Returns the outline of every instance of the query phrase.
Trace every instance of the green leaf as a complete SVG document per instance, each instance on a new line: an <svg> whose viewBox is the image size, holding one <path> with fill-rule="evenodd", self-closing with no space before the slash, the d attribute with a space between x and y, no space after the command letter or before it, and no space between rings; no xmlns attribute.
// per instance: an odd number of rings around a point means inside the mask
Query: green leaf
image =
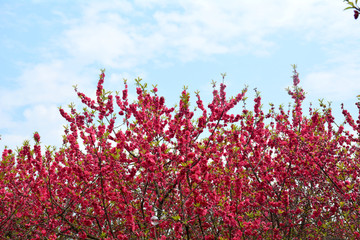
<svg viewBox="0 0 360 240"><path fill-rule="evenodd" d="M100 237L102 238L106 238L107 236L108 235L104 232L102 232Z"/></svg>
<svg viewBox="0 0 360 240"><path fill-rule="evenodd" d="M176 216L172 216L172 217L175 221L179 221L180 220L180 216L178 215Z"/></svg>

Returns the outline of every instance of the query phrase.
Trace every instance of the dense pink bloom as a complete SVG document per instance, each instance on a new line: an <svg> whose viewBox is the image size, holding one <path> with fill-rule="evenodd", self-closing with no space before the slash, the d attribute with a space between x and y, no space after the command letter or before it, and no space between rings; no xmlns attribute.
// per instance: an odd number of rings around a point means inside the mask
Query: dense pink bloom
<svg viewBox="0 0 360 240"><path fill-rule="evenodd" d="M299 75L294 66L293 87L287 91L295 105L288 110L271 106L270 110L264 111L261 96L257 90L252 109L236 106L245 98L246 88L232 98L226 96L226 86L223 82L218 90L215 84L211 102L205 106L198 93L195 100L198 112L192 110L192 99L187 89L181 92L178 107L166 107L164 97L157 95L157 87L149 92L144 84L137 80L137 100L130 104L126 81L121 96L114 96L103 89L105 74L101 73L94 100L75 90L82 102L88 108L70 108L69 113L60 107L59 112L71 125L64 131L63 144L60 149L42 148L39 133L34 134L35 146L27 142L17 151L4 149L0 164L0 237L6 239L56 239L60 238L89 239L321 239L325 236L354 239L359 239L360 182L359 151L360 116L356 119L342 106L345 123L339 126L335 123L330 107L321 104L319 110L309 109L309 113L303 114L304 91L299 85Z"/></svg>

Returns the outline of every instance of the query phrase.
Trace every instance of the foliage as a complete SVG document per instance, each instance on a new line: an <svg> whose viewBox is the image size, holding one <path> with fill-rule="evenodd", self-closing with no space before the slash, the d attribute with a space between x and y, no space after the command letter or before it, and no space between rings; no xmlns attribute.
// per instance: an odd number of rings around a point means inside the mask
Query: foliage
<svg viewBox="0 0 360 240"><path fill-rule="evenodd" d="M16 153L8 148L3 151L0 166L0 233L3 239L202 239L321 239L331 237L354 239L360 238L359 151L360 118L355 122L349 113L343 108L346 119L343 125L337 126L332 115L332 109L321 102L319 109L309 108L308 117L303 114L302 104L306 95L299 85L299 76L294 65L293 86L287 90L295 104L287 111L280 106L277 110L273 105L267 114L263 111L260 93L256 91L253 110L235 108L245 99L246 88L230 99L226 97L225 84L221 82L219 91L214 83L213 98L207 109L197 92L196 111L190 110L190 94L186 89L182 90L178 107L167 108L164 97L158 96L156 86L150 90L137 78L137 100L130 104L128 98L128 86L125 80L121 96L117 91L115 96L103 89L105 74L102 70L94 101L75 89L83 104L87 106L83 111L76 110L74 105L70 105L70 114L60 107L60 113L70 124L70 128L65 129L64 144L59 150L47 148L42 155L39 133L34 134L35 146L26 141ZM121 125L115 127L116 118L120 118ZM346 124L351 128L351 132L343 130Z"/></svg>
<svg viewBox="0 0 360 240"><path fill-rule="evenodd" d="M358 4L358 0L354 0L356 1L354 2L348 0L344 0L348 5L350 5L343 10L354 9L354 18L357 19L359 17L360 9L358 5L356 4Z"/></svg>

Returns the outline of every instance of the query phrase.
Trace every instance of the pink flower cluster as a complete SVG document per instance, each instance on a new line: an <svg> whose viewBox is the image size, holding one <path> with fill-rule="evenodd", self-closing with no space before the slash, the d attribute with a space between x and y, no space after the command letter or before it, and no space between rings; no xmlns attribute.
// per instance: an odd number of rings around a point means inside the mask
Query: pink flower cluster
<svg viewBox="0 0 360 240"><path fill-rule="evenodd" d="M190 95L186 89L181 93L179 107L167 107L164 98L157 95L157 87L148 92L146 85L137 80L137 101L129 103L127 82L121 96L114 96L103 89L105 74L101 73L96 93L96 101L75 90L86 108L79 112L73 105L68 113L60 107L60 113L71 125L65 130L64 143L59 149L45 148L42 154L39 133L34 134L35 146L25 144L15 152L7 148L3 151L0 166L0 235L2 239L314 239L335 238L360 239L360 173L359 150L360 116L356 122L344 108L345 123L339 126L335 124L330 107L321 104L318 110L309 109L308 115L303 114L302 105L306 93L299 86L299 76L294 67L293 89L287 90L295 103L292 109L286 111L281 107L277 110L274 106L265 114L262 105L260 93L256 93L254 109L237 109L238 104L245 99L246 88L230 100L226 95L226 86L222 83L218 91L214 85L213 98L206 108L198 93L196 103L198 111L191 110Z"/></svg>

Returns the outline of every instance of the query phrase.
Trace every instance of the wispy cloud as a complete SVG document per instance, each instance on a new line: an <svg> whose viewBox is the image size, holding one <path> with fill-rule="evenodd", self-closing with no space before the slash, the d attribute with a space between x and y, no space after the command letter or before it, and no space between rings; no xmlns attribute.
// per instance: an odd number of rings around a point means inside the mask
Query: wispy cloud
<svg viewBox="0 0 360 240"><path fill-rule="evenodd" d="M212 56L216 54L235 53L244 54L264 52L271 52L272 48L276 44L272 38L277 34L297 34L306 41L321 41L326 42L354 34L347 23L345 14L339 14L342 4L329 3L325 4L321 0L313 1L306 0L285 2L278 0L264 2L260 1L233 1L221 2L211 1L179 1L175 7L166 4L162 1L153 1L149 2L137 1L133 4L121 1L117 4L113 1L103 3L91 2L82 7L78 17L71 22L60 38L59 45L71 56L87 62L98 61L110 66L121 67L131 67L163 57L187 61ZM343 36L338 35L340 28ZM334 18L329 16L339 16Z"/></svg>
<svg viewBox="0 0 360 240"><path fill-rule="evenodd" d="M358 68L359 64L350 64L357 68L353 68L349 66L341 65L332 69L330 69L315 71L307 75L304 80L304 86L311 95L316 96L322 96L328 100L337 101L345 101L349 99L356 100L356 96L359 94L360 88L360 81L358 81L360 75L360 71Z"/></svg>

